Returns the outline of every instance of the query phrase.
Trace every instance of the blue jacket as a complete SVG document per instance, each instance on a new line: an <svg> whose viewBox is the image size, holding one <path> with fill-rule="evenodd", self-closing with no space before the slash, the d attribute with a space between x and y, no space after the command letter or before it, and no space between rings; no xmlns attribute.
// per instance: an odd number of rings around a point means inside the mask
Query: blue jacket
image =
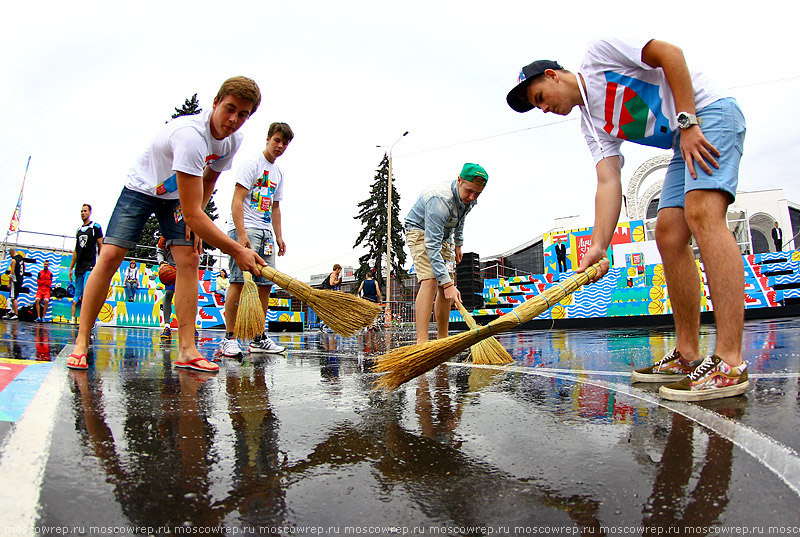
<svg viewBox="0 0 800 537"><path fill-rule="evenodd" d="M425 190L419 197L407 215L405 222L405 230L424 230L424 245L439 286L452 281L446 269L446 265L441 254L442 245L446 240L458 246L463 246L463 230L465 217L472 209L477 201L465 205L460 199L457 189L457 179L437 184Z"/></svg>

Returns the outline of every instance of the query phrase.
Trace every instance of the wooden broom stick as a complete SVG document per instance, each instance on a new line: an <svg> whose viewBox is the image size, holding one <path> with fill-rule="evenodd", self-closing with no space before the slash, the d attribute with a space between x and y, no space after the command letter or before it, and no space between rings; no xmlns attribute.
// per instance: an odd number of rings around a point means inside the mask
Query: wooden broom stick
<svg viewBox="0 0 800 537"><path fill-rule="evenodd" d="M513 362L513 359L503 346L493 335L479 342L471 347L472 362L476 364L482 364L493 365L509 363ZM468 328L475 328L477 324L473 317L463 305L460 301L456 301L457 308L463 317Z"/></svg>
<svg viewBox="0 0 800 537"><path fill-rule="evenodd" d="M580 273L576 273L559 282L542 293L518 306L508 313L491 322L486 326L477 326L467 331L445 338L398 348L378 358L375 370L384 374L377 379L374 385L377 390L381 388L392 390L443 363L464 350L496 333L505 331L529 321L545 311L595 277L599 271L600 263L596 263Z"/></svg>
<svg viewBox="0 0 800 537"><path fill-rule="evenodd" d="M349 337L353 335L359 330L372 324L382 309L378 304L348 293L323 289L315 289L307 284L282 273L271 267L265 266L261 268L262 276L277 284L293 296L309 305L321 320L335 332L345 337Z"/></svg>
<svg viewBox="0 0 800 537"><path fill-rule="evenodd" d="M258 287L249 272L244 272L244 282L240 296L234 330L234 337L245 340L251 340L263 334L265 327L265 313L260 299Z"/></svg>

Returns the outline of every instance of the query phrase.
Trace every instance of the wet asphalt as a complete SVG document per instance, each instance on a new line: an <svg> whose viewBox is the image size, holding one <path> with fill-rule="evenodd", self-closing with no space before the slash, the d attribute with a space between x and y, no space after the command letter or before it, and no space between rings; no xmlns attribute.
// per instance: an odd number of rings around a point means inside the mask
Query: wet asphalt
<svg viewBox="0 0 800 537"><path fill-rule="evenodd" d="M139 534L390 535L528 535L544 533L625 534L800 534L800 329L800 318L746 322L744 348L752 385L745 396L698 404L660 401L656 385L630 384L630 371L658 359L675 344L672 327L602 330L536 330L498 335L516 362L504 367L475 367L463 355L391 393L373 391L373 360L388 349L411 342L412 332L366 333L350 339L319 332L271 334L287 351L280 355L245 355L240 359L223 359L216 375L174 369L177 341L162 341L155 330L98 327L88 372L68 371L65 365L75 330L70 326L0 321L0 372L25 367L0 395L0 505L0 532L75 535ZM222 331L200 332L200 350L205 357L215 357ZM713 350L714 327L703 325L702 346ZM19 394L3 398L13 385Z"/></svg>

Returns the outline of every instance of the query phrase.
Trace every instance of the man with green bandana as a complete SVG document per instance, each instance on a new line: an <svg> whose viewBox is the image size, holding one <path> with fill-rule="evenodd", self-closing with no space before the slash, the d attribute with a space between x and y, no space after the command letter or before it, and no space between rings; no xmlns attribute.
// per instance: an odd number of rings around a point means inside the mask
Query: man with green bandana
<svg viewBox="0 0 800 537"><path fill-rule="evenodd" d="M463 230L465 218L475 205L488 180L487 172L479 164L465 163L457 180L440 183L426 189L417 200L405 219L406 242L411 253L420 288L416 298L416 330L417 342L428 341L429 320L433 307L439 339L448 335L450 309L455 300L461 301L461 296L451 277L455 267L462 259Z"/></svg>

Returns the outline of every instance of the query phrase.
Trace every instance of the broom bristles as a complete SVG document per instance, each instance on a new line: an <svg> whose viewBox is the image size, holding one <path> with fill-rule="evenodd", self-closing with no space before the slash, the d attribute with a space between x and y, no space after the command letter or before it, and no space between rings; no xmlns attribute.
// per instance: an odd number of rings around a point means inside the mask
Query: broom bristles
<svg viewBox="0 0 800 537"><path fill-rule="evenodd" d="M587 268L585 272L574 274L567 279L566 285L559 284L548 289L542 294L518 306L508 313L491 322L486 327L476 326L465 332L433 341L398 348L378 358L375 370L384 374L375 381L375 388L395 389L405 382L425 373L448 360L460 352L482 340L489 338L492 334L507 330L531 320L596 276L600 266L600 262Z"/></svg>
<svg viewBox="0 0 800 537"><path fill-rule="evenodd" d="M472 362L476 364L493 365L505 364L513 362L513 359L507 351L495 337L492 336L472 346L471 349ZM457 306L469 329L478 325L473 317L460 301L456 301Z"/></svg>
<svg viewBox="0 0 800 537"><path fill-rule="evenodd" d="M393 390L402 384L427 372L469 347L475 342L475 331L471 330L448 337L418 344L399 347L380 357L375 368L377 372L386 373L375 380L375 387Z"/></svg>
<svg viewBox="0 0 800 537"><path fill-rule="evenodd" d="M266 266L261 269L262 276L277 284L293 296L309 305L320 319L335 332L345 337L350 337L363 328L371 325L379 314L381 310L378 304L350 294L339 291L325 290L319 290L278 271L271 267Z"/></svg>
<svg viewBox="0 0 800 537"><path fill-rule="evenodd" d="M263 334L265 326L265 315L259 295L258 287L252 279L251 273L245 273L243 286L241 291L234 330L234 337L244 340L250 340Z"/></svg>
<svg viewBox="0 0 800 537"><path fill-rule="evenodd" d="M483 365L500 365L510 363L514 361L510 354L496 338L492 337L472 346L472 363Z"/></svg>

